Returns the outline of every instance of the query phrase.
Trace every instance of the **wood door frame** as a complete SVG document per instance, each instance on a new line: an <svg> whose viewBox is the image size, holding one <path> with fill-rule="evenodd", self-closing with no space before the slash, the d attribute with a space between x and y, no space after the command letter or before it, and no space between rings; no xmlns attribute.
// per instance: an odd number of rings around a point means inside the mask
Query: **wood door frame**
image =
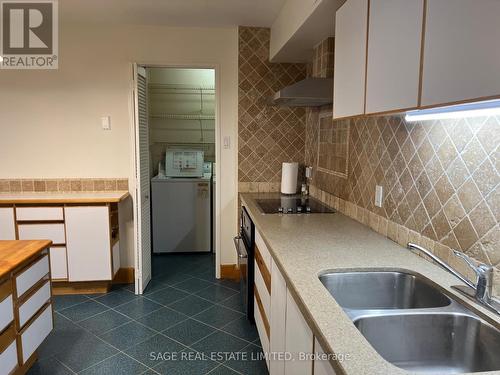
<svg viewBox="0 0 500 375"><path fill-rule="evenodd" d="M137 125L135 119L137 110L133 92L134 88L134 66L146 68L167 68L198 69L213 69L215 72L215 159L216 163L215 174L217 179L215 193L215 250L215 273L217 278L221 277L220 265L221 263L221 209L220 205L221 201L221 147L223 143L221 139L220 109L221 101L221 81L220 77L221 71L219 64L209 63L198 63L162 64L136 61L131 63L131 77L129 95L129 99L130 107L129 111L130 125L130 148L132 151L130 155L130 182L129 187L132 197L134 229L134 266L136 279L138 274L138 265L137 258L140 254L137 244L137 237L138 239L136 220L140 219L136 217L137 209L136 194L137 186L137 170L136 163L137 151L135 137ZM137 288L135 293L138 294Z"/></svg>

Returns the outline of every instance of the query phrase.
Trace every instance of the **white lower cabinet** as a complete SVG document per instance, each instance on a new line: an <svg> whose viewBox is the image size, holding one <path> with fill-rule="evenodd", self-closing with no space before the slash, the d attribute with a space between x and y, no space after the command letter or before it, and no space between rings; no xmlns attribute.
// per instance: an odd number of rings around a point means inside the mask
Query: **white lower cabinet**
<svg viewBox="0 0 500 375"><path fill-rule="evenodd" d="M326 357L323 350L314 337L313 333L305 319L287 285L285 280L272 256L270 260L271 288L269 303L269 315L267 316L269 324L269 334L267 334L266 327L261 311L258 306L258 299L254 299L255 307L254 311L257 328L264 352L268 354L267 364L270 375L335 375L335 371ZM265 288L259 284L256 288L261 299L261 290ZM257 265L256 274L260 272Z"/></svg>
<svg viewBox="0 0 500 375"><path fill-rule="evenodd" d="M297 305L291 293L287 290L286 326L285 329L285 348L286 352L291 354L293 360L289 360L285 361L285 375L307 375L312 374L313 363L311 356L313 352L313 334ZM301 358L303 354L309 355L309 359Z"/></svg>
<svg viewBox="0 0 500 375"><path fill-rule="evenodd" d="M19 224L18 227L19 240L33 240L40 239L51 240L54 245L59 245L65 243L65 228L63 223L55 224Z"/></svg>
<svg viewBox="0 0 500 375"><path fill-rule="evenodd" d="M6 375L11 374L13 370L17 367L18 361L16 341L10 343L6 349L0 354L0 375Z"/></svg>
<svg viewBox="0 0 500 375"><path fill-rule="evenodd" d="M10 207L0 207L0 240L16 240L15 223L14 213L14 209Z"/></svg>
<svg viewBox="0 0 500 375"><path fill-rule="evenodd" d="M67 279L68 275L67 266L66 247L50 247L50 260L51 272L52 280L56 280Z"/></svg>
<svg viewBox="0 0 500 375"><path fill-rule="evenodd" d="M258 302L257 298L254 298L254 317L262 348L262 351L267 355L270 351L269 340L266 329L266 324L260 310L258 306ZM269 369L269 360L270 359L266 358L266 364Z"/></svg>
<svg viewBox="0 0 500 375"><path fill-rule="evenodd" d="M3 299L0 303L0 331L3 331L5 327L6 327L12 322L14 318L13 311L13 302L12 295L9 294L9 295L4 298Z"/></svg>
<svg viewBox="0 0 500 375"><path fill-rule="evenodd" d="M109 211L107 206L77 206L73 207L65 207L66 241L66 245L68 264L68 281L72 282L81 281L99 281L112 279L111 248L110 236Z"/></svg>
<svg viewBox="0 0 500 375"><path fill-rule="evenodd" d="M327 358L323 349L317 340L315 338L314 343L315 352L314 369L314 375L337 375Z"/></svg>
<svg viewBox="0 0 500 375"><path fill-rule="evenodd" d="M25 364L36 360L35 352L49 334L53 328L53 316L48 248L44 248L28 257L23 257L16 261L17 265L8 265L7 271L2 276L3 281L0 285L0 375L25 374L29 368Z"/></svg>
<svg viewBox="0 0 500 375"><path fill-rule="evenodd" d="M278 268L274 261L272 261L271 270L271 297L271 303L270 326L272 328L270 332L270 352L275 354L271 356L270 360L269 371L271 375L285 375L285 359L282 353L285 353L285 335L287 292L286 283Z"/></svg>
<svg viewBox="0 0 500 375"><path fill-rule="evenodd" d="M22 364L26 363L26 362L52 330L53 329L52 306L50 303L30 325L21 332L21 339L20 337L21 344Z"/></svg>
<svg viewBox="0 0 500 375"><path fill-rule="evenodd" d="M48 279L45 284L41 287L31 296L24 302L18 307L19 327L23 327L36 313L42 306L50 300L51 294L50 282Z"/></svg>
<svg viewBox="0 0 500 375"><path fill-rule="evenodd" d="M42 279L47 276L50 272L49 262L49 258L46 254L33 263L23 269L18 273L14 277L16 289L16 297L18 298L35 286Z"/></svg>

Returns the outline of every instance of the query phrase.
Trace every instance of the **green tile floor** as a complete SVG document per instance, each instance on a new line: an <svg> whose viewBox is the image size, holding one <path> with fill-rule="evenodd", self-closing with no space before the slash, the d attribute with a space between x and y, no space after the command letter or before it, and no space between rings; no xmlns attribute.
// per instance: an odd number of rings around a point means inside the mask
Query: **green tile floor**
<svg viewBox="0 0 500 375"><path fill-rule="evenodd" d="M136 296L131 285L119 287L104 295L68 296L58 296L54 298L55 318L55 328L39 349L39 359L28 373L54 375L79 374L125 375L142 374L224 375L228 374L263 375L268 373L262 357L262 351L255 326L249 323L243 313L238 283L216 280L214 273L214 257L209 254L170 254L153 257L153 279L143 296Z"/></svg>

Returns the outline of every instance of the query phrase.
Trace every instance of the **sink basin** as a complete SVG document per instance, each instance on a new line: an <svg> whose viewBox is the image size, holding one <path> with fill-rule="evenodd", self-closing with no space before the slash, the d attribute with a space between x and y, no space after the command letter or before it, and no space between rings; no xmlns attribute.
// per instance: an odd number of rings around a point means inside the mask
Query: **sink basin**
<svg viewBox="0 0 500 375"><path fill-rule="evenodd" d="M353 272L329 273L321 275L319 279L335 299L343 308L363 310L392 309L409 309L443 307L451 303L450 299L423 279L411 274L402 272L371 271L367 272Z"/></svg>
<svg viewBox="0 0 500 375"><path fill-rule="evenodd" d="M413 313L364 317L353 322L358 329L382 357L396 366L408 370L419 372L431 372L443 374L500 370L500 331L474 317L461 314L414 314Z"/></svg>

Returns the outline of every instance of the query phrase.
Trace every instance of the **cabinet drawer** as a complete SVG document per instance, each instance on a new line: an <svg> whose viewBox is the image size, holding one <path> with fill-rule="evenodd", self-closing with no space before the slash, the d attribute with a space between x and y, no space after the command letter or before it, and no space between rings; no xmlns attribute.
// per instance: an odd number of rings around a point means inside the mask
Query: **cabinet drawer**
<svg viewBox="0 0 500 375"><path fill-rule="evenodd" d="M258 306L258 303L257 298L254 298L254 316L257 329L261 343L262 347L264 353L269 353L270 348L269 347L269 338L266 331L264 322ZM269 361L270 360L266 359L266 364L269 369Z"/></svg>
<svg viewBox="0 0 500 375"><path fill-rule="evenodd" d="M24 364L35 351L38 347L49 334L53 328L52 311L52 305L49 303L36 319L28 326L25 329L21 334L20 342L21 341L22 364Z"/></svg>
<svg viewBox="0 0 500 375"><path fill-rule="evenodd" d="M18 307L19 326L22 327L36 314L43 305L49 301L51 296L50 282L48 279L45 283L22 304Z"/></svg>
<svg viewBox="0 0 500 375"><path fill-rule="evenodd" d="M67 270L67 254L66 247L54 247L50 249L50 261L51 279L54 280L63 279L67 279L68 275Z"/></svg>
<svg viewBox="0 0 500 375"><path fill-rule="evenodd" d="M63 209L62 207L17 207L16 210L16 215L17 221L49 221L64 220Z"/></svg>
<svg viewBox="0 0 500 375"><path fill-rule="evenodd" d="M20 240L40 240L44 239L51 240L55 244L65 244L65 229L64 224L22 224L18 225L19 237Z"/></svg>
<svg viewBox="0 0 500 375"><path fill-rule="evenodd" d="M45 255L34 263L26 268L18 274L15 277L16 293L18 298L26 292L38 282L45 276L49 273L49 264L48 255Z"/></svg>
<svg viewBox="0 0 500 375"><path fill-rule="evenodd" d="M268 270L272 269L271 268L271 262L272 258L270 253L263 239L257 230L255 233L255 242L257 246L258 247L263 260Z"/></svg>
<svg viewBox="0 0 500 375"><path fill-rule="evenodd" d="M256 260L255 262L255 281L254 279L255 285L253 286L257 289L262 302L263 307L267 317L270 317L270 293L269 293L258 266Z"/></svg>
<svg viewBox="0 0 500 375"><path fill-rule="evenodd" d="M0 375L4 375L11 374L13 370L17 367L18 363L17 351L17 347L15 337L13 335L12 340L5 349L0 355Z"/></svg>
<svg viewBox="0 0 500 375"><path fill-rule="evenodd" d="M0 332L4 330L13 320L14 319L13 310L13 300L12 295L7 295L0 303Z"/></svg>

